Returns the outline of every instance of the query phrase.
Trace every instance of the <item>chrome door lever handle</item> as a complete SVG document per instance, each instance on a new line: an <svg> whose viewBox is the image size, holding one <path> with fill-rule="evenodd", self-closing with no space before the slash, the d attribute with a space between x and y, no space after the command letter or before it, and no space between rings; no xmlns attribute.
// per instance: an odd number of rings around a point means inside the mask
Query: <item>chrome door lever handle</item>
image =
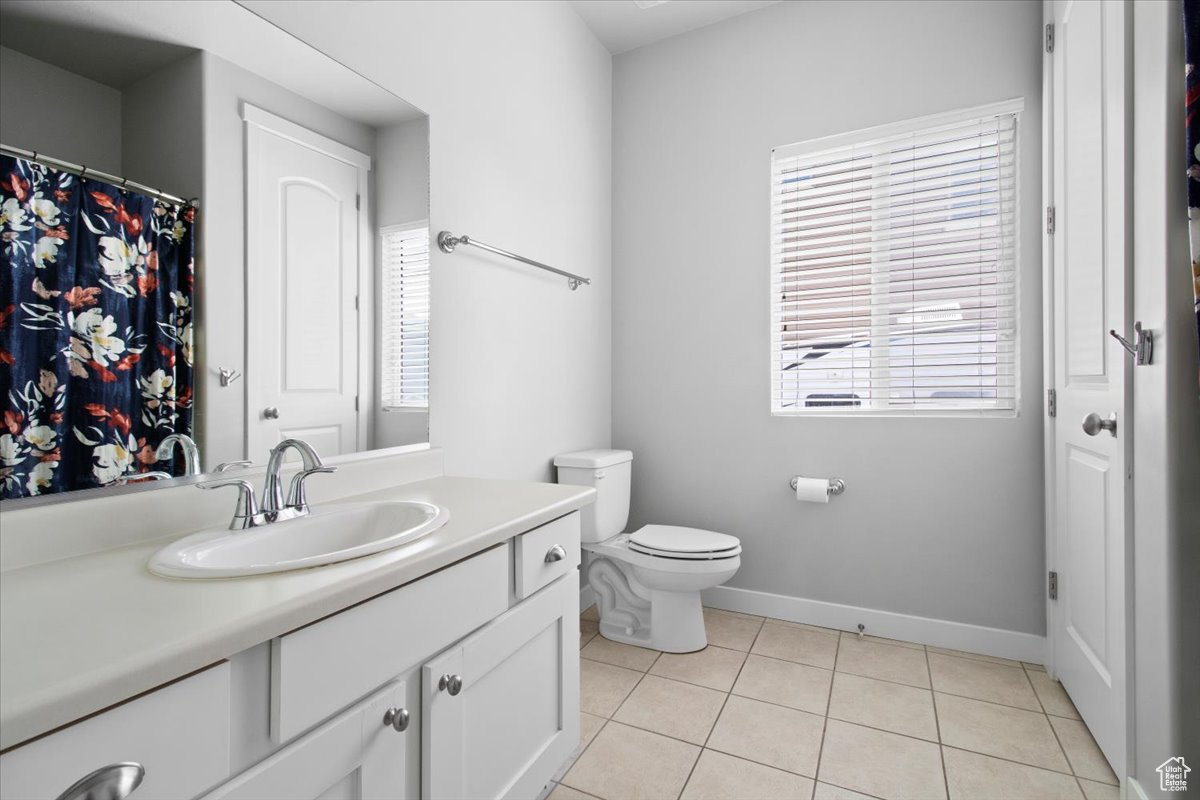
<svg viewBox="0 0 1200 800"><path fill-rule="evenodd" d="M1137 321L1134 325L1134 341L1131 342L1111 328L1109 332L1134 359L1137 366L1147 365L1151 363L1153 351L1153 335L1151 331L1143 328L1141 322Z"/></svg>

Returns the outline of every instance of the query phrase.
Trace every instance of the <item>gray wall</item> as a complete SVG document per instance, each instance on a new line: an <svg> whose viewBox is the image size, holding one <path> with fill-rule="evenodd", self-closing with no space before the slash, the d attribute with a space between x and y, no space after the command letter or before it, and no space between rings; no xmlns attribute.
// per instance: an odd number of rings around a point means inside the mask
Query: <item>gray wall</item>
<svg viewBox="0 0 1200 800"><path fill-rule="evenodd" d="M433 252L431 442L444 448L447 474L551 480L551 458L557 453L609 444L611 428L611 58L566 2L351 3L317 0L301 4L243 0L243 4L425 110L430 116L432 230L449 229L591 277L594 284L571 293L561 279L468 248L451 255Z"/></svg>
<svg viewBox="0 0 1200 800"><path fill-rule="evenodd" d="M198 260L202 265L197 278L198 313L203 334L198 344L197 378L199 406L197 422L202 435L204 468L210 469L219 462L245 458L263 459L263 453L245 453L245 382L255 378L249 375L225 388L220 386L216 370L222 366L245 371L245 281L246 271L244 235L244 130L240 104L247 102L370 155L374 149L374 128L353 122L319 105L209 53L204 53L204 184L201 235Z"/></svg>
<svg viewBox="0 0 1200 800"><path fill-rule="evenodd" d="M0 97L0 141L9 145L37 151L46 155L122 176L121 137L122 95L118 90L5 47L0 47L0 72L3 76L4 90Z"/></svg>
<svg viewBox="0 0 1200 800"><path fill-rule="evenodd" d="M379 129L376 136L376 163L374 171L375 199L374 215L376 222L373 232L376 270L375 298L382 297L381 270L382 260L379 230L388 226L427 220L429 213L429 119L424 118ZM381 347L377 347L375 354L375 372L376 384L372 406L375 411L373 447L379 448L418 443L429 441L429 411L410 409L380 411L378 379L382 376L380 362ZM376 341L380 343L382 318L377 306L375 321Z"/></svg>
<svg viewBox="0 0 1200 800"><path fill-rule="evenodd" d="M1132 567L1134 574L1132 669L1131 772L1149 797L1172 796L1160 791L1156 767L1172 756L1183 756L1195 771L1200 760L1200 494L1200 402L1197 395L1197 335L1190 281L1186 197L1186 150L1183 138L1184 61L1181 2L1159 2L1134 5L1134 313L1156 336L1152 364L1134 369L1134 526Z"/></svg>
<svg viewBox="0 0 1200 800"><path fill-rule="evenodd" d="M141 80L123 89L121 146L123 164L129 178L186 199L200 196L203 187L202 144L202 54L197 52L151 73Z"/></svg>
<svg viewBox="0 0 1200 800"><path fill-rule="evenodd" d="M631 528L650 522L708 527L742 537L743 565L730 586L1038 634L1045 631L1040 252L1041 4L1005 2L783 3L619 56L614 60L614 444L635 451ZM768 409L769 158L773 146L1023 96L1020 156L1020 416L1014 419L772 418ZM794 474L844 477L849 489L827 506L795 503L786 484Z"/></svg>

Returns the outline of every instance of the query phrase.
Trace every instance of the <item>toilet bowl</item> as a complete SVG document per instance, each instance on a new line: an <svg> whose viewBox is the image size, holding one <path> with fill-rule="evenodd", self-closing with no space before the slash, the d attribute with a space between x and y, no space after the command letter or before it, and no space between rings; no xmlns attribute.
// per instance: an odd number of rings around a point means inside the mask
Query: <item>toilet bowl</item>
<svg viewBox="0 0 1200 800"><path fill-rule="evenodd" d="M585 576L597 599L600 634L610 640L675 653L693 652L707 646L700 592L728 581L740 566L741 544L736 537L707 530L667 525L646 525L632 533L620 533L628 519L632 452L620 450L589 450L561 455L555 459L559 482L596 487L597 501L582 511L583 550L588 554Z"/></svg>

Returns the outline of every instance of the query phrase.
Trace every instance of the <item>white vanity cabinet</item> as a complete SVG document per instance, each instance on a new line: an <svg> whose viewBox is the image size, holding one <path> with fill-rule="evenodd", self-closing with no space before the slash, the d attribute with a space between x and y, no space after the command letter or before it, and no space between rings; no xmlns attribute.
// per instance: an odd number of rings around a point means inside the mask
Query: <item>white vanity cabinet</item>
<svg viewBox="0 0 1200 800"><path fill-rule="evenodd" d="M230 663L226 661L0 754L0 800L54 800L79 780L99 769L129 762L140 764L144 771L144 780L131 796L137 800L188 800L228 775L230 736Z"/></svg>
<svg viewBox="0 0 1200 800"><path fill-rule="evenodd" d="M206 795L204 800L317 800L321 798L338 798L342 800L391 800L399 796L406 783L406 748L403 738L408 732L404 682L394 682L360 703Z"/></svg>
<svg viewBox="0 0 1200 800"><path fill-rule="evenodd" d="M145 765L145 782L129 796L132 800L201 797L207 800L462 800L466 798L535 798L577 746L579 737L578 582L580 513L572 512L412 581L234 655L224 662L0 754L0 800L53 800L72 783L100 766L132 760Z"/></svg>
<svg viewBox="0 0 1200 800"><path fill-rule="evenodd" d="M578 576L572 571L422 667L422 797L432 800L458 800L462 798L533 798L579 744Z"/></svg>

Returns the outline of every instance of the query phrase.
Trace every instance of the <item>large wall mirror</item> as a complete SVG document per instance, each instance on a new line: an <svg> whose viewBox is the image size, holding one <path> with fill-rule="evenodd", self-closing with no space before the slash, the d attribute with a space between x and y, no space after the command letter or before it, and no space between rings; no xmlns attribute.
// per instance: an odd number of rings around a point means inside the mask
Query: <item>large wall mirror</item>
<svg viewBox="0 0 1200 800"><path fill-rule="evenodd" d="M0 411L0 496L8 503L78 491L147 488L203 472L228 471L259 461L283 438L304 438L324 457L427 442L429 394L429 121L423 112L232 1L215 3L4 0L0 7Z"/></svg>

